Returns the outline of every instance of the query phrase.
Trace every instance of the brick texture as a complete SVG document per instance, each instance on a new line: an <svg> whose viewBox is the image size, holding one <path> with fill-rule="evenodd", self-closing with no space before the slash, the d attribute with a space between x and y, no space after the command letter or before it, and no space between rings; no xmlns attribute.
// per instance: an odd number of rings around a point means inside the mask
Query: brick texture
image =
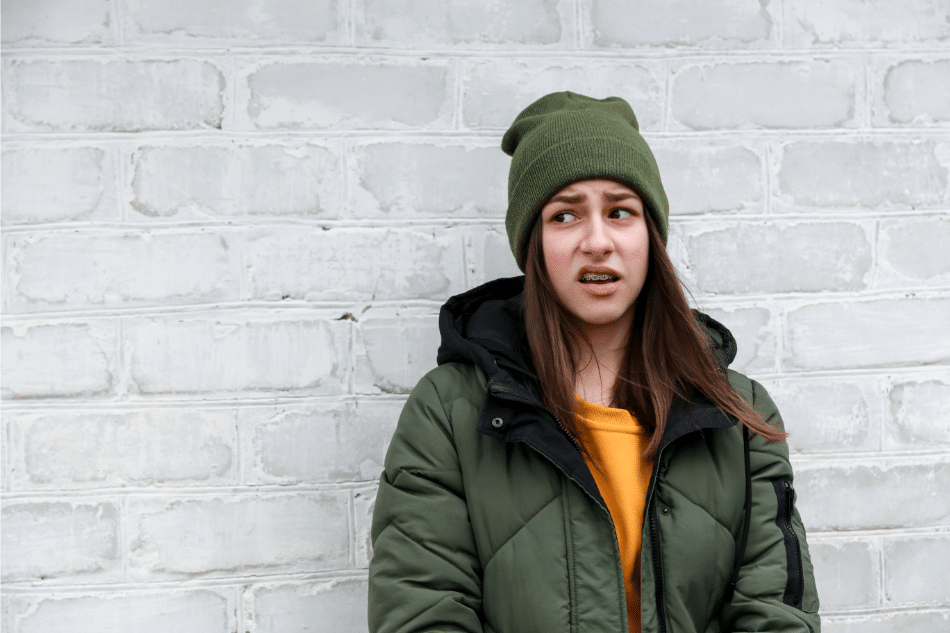
<svg viewBox="0 0 950 633"><path fill-rule="evenodd" d="M826 633L930 633L950 629L950 593L947 588L950 469L950 336L950 5L944 0L404 0L69 0L5 0L2 4L1 370L0 487L3 517L0 628L11 633L198 631L205 633L365 631L371 516L389 441L407 394L436 363L439 307L447 298L491 279L519 275L504 229L509 159L498 146L513 118L536 98L558 89L629 100L660 168L672 211L668 252L695 306L730 328L739 344L732 368L760 381L778 404L789 438L799 508L808 530Z"/></svg>

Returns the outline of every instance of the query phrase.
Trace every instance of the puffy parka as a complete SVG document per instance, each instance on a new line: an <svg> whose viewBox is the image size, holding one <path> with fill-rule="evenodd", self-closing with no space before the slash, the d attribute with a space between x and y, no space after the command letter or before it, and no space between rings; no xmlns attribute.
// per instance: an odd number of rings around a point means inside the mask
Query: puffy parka
<svg viewBox="0 0 950 633"><path fill-rule="evenodd" d="M458 632L511 633L628 633L623 573L614 524L585 461L554 415L544 407L525 344L520 308L523 277L494 281L450 300L440 314L439 366L424 377L408 397L388 451L376 501L371 532L374 553L369 570L369 629L374 633ZM743 427L700 395L676 401L670 412L646 500L641 553L642 633L722 632L726 631L819 632L818 601L803 525L798 515L787 445L754 436L746 445ZM776 407L760 384L729 370L729 382L775 426L783 427ZM700 314L717 358L725 367L735 356L735 341L724 327Z"/></svg>

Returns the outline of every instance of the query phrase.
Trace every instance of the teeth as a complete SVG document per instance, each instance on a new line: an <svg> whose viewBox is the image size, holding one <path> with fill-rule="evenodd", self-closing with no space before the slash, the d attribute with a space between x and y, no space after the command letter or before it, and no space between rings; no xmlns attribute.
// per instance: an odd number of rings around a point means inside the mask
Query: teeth
<svg viewBox="0 0 950 633"><path fill-rule="evenodd" d="M581 281L607 281L617 278L611 274L603 274L587 273L582 276Z"/></svg>

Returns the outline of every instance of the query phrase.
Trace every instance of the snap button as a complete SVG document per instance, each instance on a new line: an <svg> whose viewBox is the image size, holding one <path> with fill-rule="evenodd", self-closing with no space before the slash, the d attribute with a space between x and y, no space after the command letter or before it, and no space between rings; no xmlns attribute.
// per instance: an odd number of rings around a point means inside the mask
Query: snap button
<svg viewBox="0 0 950 633"><path fill-rule="evenodd" d="M494 428L501 428L504 424L503 418L497 417L493 419L492 419L491 423Z"/></svg>
<svg viewBox="0 0 950 633"><path fill-rule="evenodd" d="M666 507L662 508L662 514L664 515L668 515L670 512L670 508Z"/></svg>

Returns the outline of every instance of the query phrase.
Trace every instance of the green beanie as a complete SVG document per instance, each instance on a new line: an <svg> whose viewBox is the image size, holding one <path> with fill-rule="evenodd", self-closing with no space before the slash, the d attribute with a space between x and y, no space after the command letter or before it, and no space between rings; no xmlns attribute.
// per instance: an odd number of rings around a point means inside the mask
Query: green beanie
<svg viewBox="0 0 950 633"><path fill-rule="evenodd" d="M567 185L581 180L605 178L623 183L638 193L655 221L665 244L667 238L669 205L653 154L640 134L634 112L625 100L615 97L599 100L570 92L558 92L542 97L520 113L504 136L501 147L512 159L509 175L506 228L511 248L520 269L524 271L528 237L542 208L552 196Z"/></svg>

